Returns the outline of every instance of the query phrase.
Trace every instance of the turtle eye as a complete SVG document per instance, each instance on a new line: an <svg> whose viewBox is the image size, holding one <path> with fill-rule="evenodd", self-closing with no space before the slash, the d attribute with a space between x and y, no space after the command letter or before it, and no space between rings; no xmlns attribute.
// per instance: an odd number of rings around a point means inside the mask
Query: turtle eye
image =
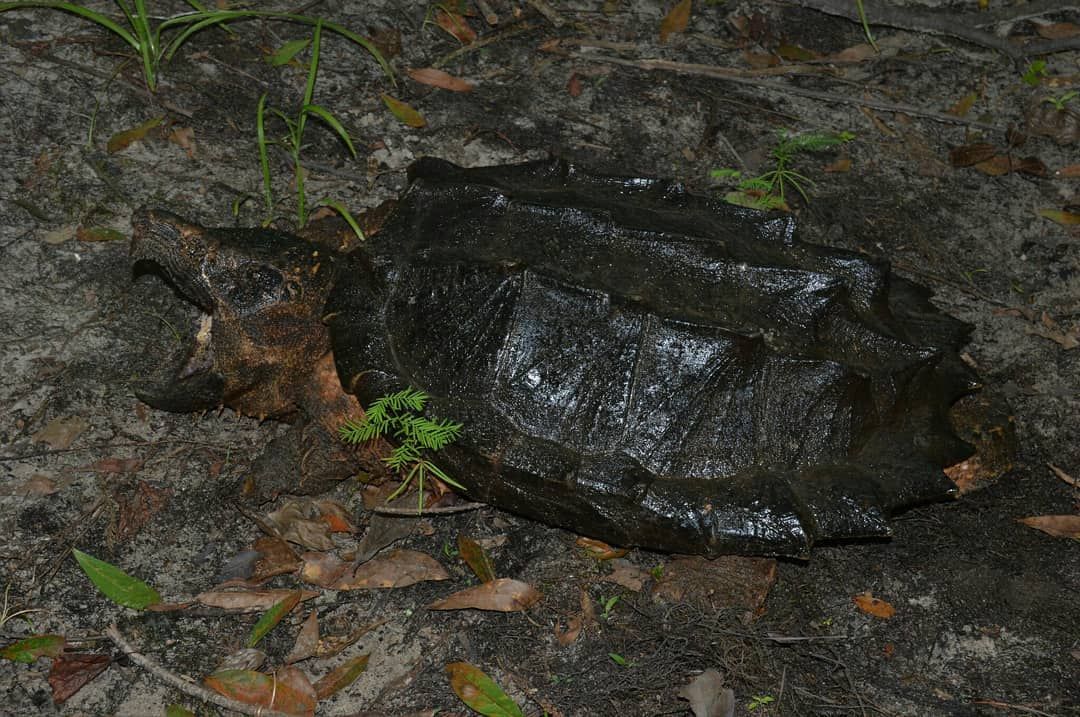
<svg viewBox="0 0 1080 717"><path fill-rule="evenodd" d="M244 269L238 276L238 280L229 288L228 295L235 310L244 313L258 310L280 301L284 298L285 280L281 273L272 267L264 266L252 266Z"/></svg>

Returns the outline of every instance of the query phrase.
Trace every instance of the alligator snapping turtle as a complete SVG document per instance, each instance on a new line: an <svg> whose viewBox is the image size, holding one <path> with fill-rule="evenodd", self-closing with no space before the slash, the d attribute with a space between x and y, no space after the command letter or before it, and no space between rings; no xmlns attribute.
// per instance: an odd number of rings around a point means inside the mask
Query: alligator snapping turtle
<svg viewBox="0 0 1080 717"><path fill-rule="evenodd" d="M378 397L411 385L429 393L432 413L465 423L463 439L439 453L438 462L477 500L610 542L682 553L804 555L817 540L888 535L887 517L899 508L948 496L955 490L941 470L972 453L951 429L947 413L953 401L976 388L975 377L958 358L969 328L929 304L930 291L889 273L887 264L847 251L796 240L794 219L740 208L689 193L681 185L661 180L592 175L561 161L470 169L426 158L409 168L410 187L380 232L350 254L271 230L205 229L164 211L142 209L133 218L132 257L154 263L205 316L195 347L181 370L139 387L140 399L167 410L194 410L224 404L250 415L302 418L300 481L315 473L348 475L352 459L333 438L344 419Z"/></svg>

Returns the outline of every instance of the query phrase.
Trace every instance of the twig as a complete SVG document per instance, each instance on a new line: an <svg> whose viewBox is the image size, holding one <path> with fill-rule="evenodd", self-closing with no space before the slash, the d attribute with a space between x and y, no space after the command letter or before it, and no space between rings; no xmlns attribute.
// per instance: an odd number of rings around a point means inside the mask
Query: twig
<svg viewBox="0 0 1080 717"><path fill-rule="evenodd" d="M485 22L490 26L496 26L499 20L497 15L487 1L488 0L476 0L476 4L484 18Z"/></svg>
<svg viewBox="0 0 1080 717"><path fill-rule="evenodd" d="M372 513L383 515L405 515L414 517L426 515L451 514L465 512L477 509L485 506L487 504L481 503L472 502L449 506L425 508L421 511L411 507L378 506L370 509Z"/></svg>
<svg viewBox="0 0 1080 717"><path fill-rule="evenodd" d="M960 15L934 11L920 11L897 6L883 0L863 0L866 20L870 25L883 26L931 34L953 37L1001 52L1015 61L1021 61L1025 57L1051 54L1080 47L1080 39L1070 38L1064 42L1059 40L1039 41L1020 46L1012 44L1007 39L977 28L977 24L983 24L986 20L982 13L969 13ZM855 4L849 0L797 0L796 5L856 22L862 21ZM1019 18L1032 16L1032 9L1026 5L1008 9L1012 12L995 14L994 24L1012 22ZM1040 4L1038 14L1067 10L1061 0L1045 0Z"/></svg>
<svg viewBox="0 0 1080 717"><path fill-rule="evenodd" d="M587 60L631 67L646 71L665 71L691 75L709 77L732 83L749 85L790 95L796 95L827 102L852 105L922 117L944 123L962 125L1005 134L1006 129L997 125L904 104L888 102L807 89L786 83L760 78L735 69L692 63L684 63L658 59L632 60L595 53L564 53L569 57L578 60Z"/></svg>
<svg viewBox="0 0 1080 717"><path fill-rule="evenodd" d="M1055 717L1051 714L1037 709L1016 704L986 699L975 699L970 702L974 704L984 705L1000 709L1009 710L1013 710L1042 717Z"/></svg>
<svg viewBox="0 0 1080 717"><path fill-rule="evenodd" d="M463 55L528 31L532 30L533 26L527 23L523 23L512 27L463 46L451 52L432 63L432 67L440 68Z"/></svg>
<svg viewBox="0 0 1080 717"><path fill-rule="evenodd" d="M166 669L136 650L121 634L116 625L112 624L104 632L116 646L134 662L157 678L191 697L228 710L257 717L289 717L285 713L274 710L268 707L247 704L230 699L200 686L177 674Z"/></svg>
<svg viewBox="0 0 1080 717"><path fill-rule="evenodd" d="M84 446L59 449L46 449L20 454L0 455L0 463L26 460L51 455L106 449L146 447L171 444L185 444L194 445L225 450L229 450L231 446L203 441L184 439L161 439L157 440L138 442L100 443Z"/></svg>

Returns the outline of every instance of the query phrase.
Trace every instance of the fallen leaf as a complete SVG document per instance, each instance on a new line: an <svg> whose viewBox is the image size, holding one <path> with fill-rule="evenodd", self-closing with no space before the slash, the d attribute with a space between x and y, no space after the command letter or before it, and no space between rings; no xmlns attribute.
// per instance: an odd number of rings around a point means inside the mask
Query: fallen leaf
<svg viewBox="0 0 1080 717"><path fill-rule="evenodd" d="M185 151L189 158L194 159L196 147L194 137L194 129L190 127L178 127L174 126L167 139L181 148Z"/></svg>
<svg viewBox="0 0 1080 717"><path fill-rule="evenodd" d="M542 595L529 584L509 578L502 578L459 591L430 605L430 609L441 610L474 609L507 612L524 611L540 600Z"/></svg>
<svg viewBox="0 0 1080 717"><path fill-rule="evenodd" d="M649 572L635 565L624 562L615 566L611 573L602 576L598 579L603 582L615 583L635 592L639 592L643 587L650 576Z"/></svg>
<svg viewBox="0 0 1080 717"><path fill-rule="evenodd" d="M314 685L315 693L319 700L325 699L351 684L366 670L369 660L369 655L362 655L353 658L335 668L318 680Z"/></svg>
<svg viewBox="0 0 1080 717"><path fill-rule="evenodd" d="M1012 162L1010 158L1004 155L996 155L988 159L975 163L972 168L988 176L1002 176L1012 171Z"/></svg>
<svg viewBox="0 0 1080 717"><path fill-rule="evenodd" d="M333 657L347 647L355 643L361 637L376 628L386 623L386 618L360 627L344 635L327 635L320 639L315 654L319 658Z"/></svg>
<svg viewBox="0 0 1080 717"><path fill-rule="evenodd" d="M303 594L301 590L294 590L272 606L267 612L262 615L253 627L246 644L247 648L254 648L262 638L280 622L302 600Z"/></svg>
<svg viewBox="0 0 1080 717"><path fill-rule="evenodd" d="M144 480L139 480L133 494L117 497L117 508L115 522L109 525L108 536L113 543L124 543L135 537L141 530L166 504L172 493L170 489L157 489Z"/></svg>
<svg viewBox="0 0 1080 717"><path fill-rule="evenodd" d="M1062 178L1080 178L1080 163L1077 163L1063 167L1055 172L1055 175Z"/></svg>
<svg viewBox="0 0 1080 717"><path fill-rule="evenodd" d="M690 707L695 717L733 717L735 708L735 698L733 690L723 687L723 677L716 669L707 669L678 691L678 696L690 703Z"/></svg>
<svg viewBox="0 0 1080 717"><path fill-rule="evenodd" d="M277 536L264 536L255 542L254 549L258 554L248 581L257 584L277 575L293 573L300 567L301 563L300 559L284 539Z"/></svg>
<svg viewBox="0 0 1080 717"><path fill-rule="evenodd" d="M258 706L296 715L314 715L315 702L314 695L309 695L278 679L277 676L248 670L224 670L212 674L204 679L204 684L220 694L243 703Z"/></svg>
<svg viewBox="0 0 1080 717"><path fill-rule="evenodd" d="M853 63L861 62L877 56L878 52L873 46L868 43L862 43L842 50L828 57L829 60L834 62Z"/></svg>
<svg viewBox="0 0 1080 717"><path fill-rule="evenodd" d="M1058 23L1036 24L1035 30L1042 38L1054 40L1061 39L1066 39L1080 36L1080 25L1069 22L1062 22Z"/></svg>
<svg viewBox="0 0 1080 717"><path fill-rule="evenodd" d="M204 606L239 612L263 612L295 591L286 589L257 589L255 590L231 591L218 590L206 591L196 596L195 600ZM319 593L311 591L302 591L302 601L317 597Z"/></svg>
<svg viewBox="0 0 1080 717"><path fill-rule="evenodd" d="M1080 480L1071 476L1060 468L1051 463L1047 463L1048 466L1057 477L1068 484L1075 488L1080 488Z"/></svg>
<svg viewBox="0 0 1080 717"><path fill-rule="evenodd" d="M94 585L111 600L120 605L140 610L152 604L162 602L159 593L142 581L129 575L117 567L93 557L76 549L72 549L73 556Z"/></svg>
<svg viewBox="0 0 1080 717"><path fill-rule="evenodd" d="M126 459L112 458L105 458L94 463L80 468L100 473L110 474L127 473L138 471L144 463L141 459L133 458Z"/></svg>
<svg viewBox="0 0 1080 717"><path fill-rule="evenodd" d="M443 566L426 554L410 550L396 549L357 566L352 570L348 570L334 583L333 588L339 590L348 590L382 588L399 588L425 581L437 581L449 579L449 575Z"/></svg>
<svg viewBox="0 0 1080 717"><path fill-rule="evenodd" d="M1068 538L1080 541L1080 515L1045 515L1043 516L1034 516L1018 519L1018 522L1045 533L1053 537Z"/></svg>
<svg viewBox="0 0 1080 717"><path fill-rule="evenodd" d="M164 116L159 116L148 120L133 128L113 134L107 142L106 148L108 153L115 153L124 149L134 142L142 139L149 131L163 122L165 118Z"/></svg>
<svg viewBox="0 0 1080 717"><path fill-rule="evenodd" d="M61 244L74 238L77 232L78 225L73 224L60 227L46 232L40 239L45 243L51 245L56 245Z"/></svg>
<svg viewBox="0 0 1080 717"><path fill-rule="evenodd" d="M426 121L420 113L408 104L397 99L385 93L381 95L384 102L394 116L408 126L416 128L421 128L427 125Z"/></svg>
<svg viewBox="0 0 1080 717"><path fill-rule="evenodd" d="M325 499L315 503L320 515L320 519L326 524L332 533L342 533L355 534L357 529L347 508L339 502Z"/></svg>
<svg viewBox="0 0 1080 717"><path fill-rule="evenodd" d="M850 158L838 158L835 162L828 164L823 167L823 171L827 173L846 173L850 171L852 163Z"/></svg>
<svg viewBox="0 0 1080 717"><path fill-rule="evenodd" d="M478 713L490 717L522 717L522 711L493 680L478 668L465 662L454 662L446 667L452 689L465 704Z"/></svg>
<svg viewBox="0 0 1080 717"><path fill-rule="evenodd" d="M579 537L576 542L577 547L581 548L588 556L598 560L609 560L624 557L628 552L628 550L614 547L602 541L597 540L585 537Z"/></svg>
<svg viewBox="0 0 1080 717"><path fill-rule="evenodd" d="M285 660L285 664L292 664L303 660L315 655L319 641L319 629L317 611L313 609L301 627L293 646Z"/></svg>
<svg viewBox="0 0 1080 717"><path fill-rule="evenodd" d="M676 33L681 33L686 30L691 15L692 5L692 0L680 0L667 14L663 19L660 26L659 35L659 39L660 43L665 43L670 35Z"/></svg>
<svg viewBox="0 0 1080 717"><path fill-rule="evenodd" d="M457 544L460 556L481 581L485 583L495 580L495 573L491 559L480 545L475 541L463 535L458 535Z"/></svg>
<svg viewBox="0 0 1080 717"><path fill-rule="evenodd" d="M70 417L55 418L44 427L32 435L31 440L37 443L45 443L55 450L64 450L70 447L78 436L89 427L89 423L84 419L78 416L68 416Z"/></svg>
<svg viewBox="0 0 1080 717"><path fill-rule="evenodd" d="M332 553L319 553L309 552L301 555L302 565L300 576L303 581L322 587L332 587L345 572L361 561L347 562Z"/></svg>
<svg viewBox="0 0 1080 717"><path fill-rule="evenodd" d="M20 485L9 487L0 487L0 494L7 494L28 497L50 495L56 493L59 489L55 481L45 475L39 474L34 474Z"/></svg>
<svg viewBox="0 0 1080 717"><path fill-rule="evenodd" d="M474 42L478 38L477 34L468 23L461 15L438 8L435 13L434 18L437 25L464 45L468 45Z"/></svg>
<svg viewBox="0 0 1080 717"><path fill-rule="evenodd" d="M89 243L102 242L113 242L124 241L128 238L125 233L110 228L97 226L93 227L84 227L80 225L76 231L76 239L80 241Z"/></svg>
<svg viewBox="0 0 1080 717"><path fill-rule="evenodd" d="M583 619L579 616L573 616L566 621L566 627L564 630L559 623L556 623L554 630L556 640L560 646L566 646L577 640L583 628Z"/></svg>
<svg viewBox="0 0 1080 717"><path fill-rule="evenodd" d="M406 71L410 78L419 83L455 92L467 93L473 91L475 86L471 83L438 69L430 68L412 69Z"/></svg>
<svg viewBox="0 0 1080 717"><path fill-rule="evenodd" d="M265 663L267 656L265 652L256 648L240 648L225 656L218 664L212 672L219 672L227 670L257 670L261 665Z"/></svg>
<svg viewBox="0 0 1080 717"><path fill-rule="evenodd" d="M781 43L776 50L776 54L783 59L795 62L804 62L813 61L821 58L821 54L794 44L786 43Z"/></svg>
<svg viewBox="0 0 1080 717"><path fill-rule="evenodd" d="M962 98L947 111L947 113L958 117L965 117L978 99L978 93L972 92Z"/></svg>
<svg viewBox="0 0 1080 717"><path fill-rule="evenodd" d="M1080 224L1080 213L1073 212L1062 210L1041 209L1036 213L1040 216L1065 226L1071 226Z"/></svg>
<svg viewBox="0 0 1080 717"><path fill-rule="evenodd" d="M111 659L109 655L99 654L63 653L53 660L47 679L52 691L53 701L58 704L62 703L79 691L83 686L92 680L109 666Z"/></svg>
<svg viewBox="0 0 1080 717"><path fill-rule="evenodd" d="M372 516L366 531L355 551L355 561L364 563L384 548L411 534L419 522L415 517L391 516L377 514Z"/></svg>
<svg viewBox="0 0 1080 717"><path fill-rule="evenodd" d="M949 160L953 167L968 167L989 159L995 156L998 150L994 145L987 143L974 143L955 147L949 151Z"/></svg>
<svg viewBox="0 0 1080 717"><path fill-rule="evenodd" d="M749 66L753 69L763 69L780 66L781 61L776 54L747 51L743 51L743 57Z"/></svg>
<svg viewBox="0 0 1080 717"><path fill-rule="evenodd" d="M0 650L0 658L23 663L31 663L40 657L58 657L65 648L66 640L62 635L48 634L43 634L20 640L11 644Z"/></svg>
<svg viewBox="0 0 1080 717"><path fill-rule="evenodd" d="M881 619L890 619L895 613L895 608L889 603L879 598L874 597L869 591L853 597L853 601L857 608L865 613Z"/></svg>
<svg viewBox="0 0 1080 717"><path fill-rule="evenodd" d="M582 86L580 78L576 73L572 73L567 83L567 92L572 97L579 97L582 93Z"/></svg>
<svg viewBox="0 0 1080 717"><path fill-rule="evenodd" d="M315 550L323 551L332 550L335 546L330 536L330 527L319 517L319 511L311 501L298 500L286 502L281 508L266 515L265 519L283 539Z"/></svg>

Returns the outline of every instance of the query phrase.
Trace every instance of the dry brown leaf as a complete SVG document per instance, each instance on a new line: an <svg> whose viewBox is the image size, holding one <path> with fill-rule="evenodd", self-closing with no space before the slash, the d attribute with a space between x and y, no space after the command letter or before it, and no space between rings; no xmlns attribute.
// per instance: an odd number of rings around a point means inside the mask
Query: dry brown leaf
<svg viewBox="0 0 1080 717"><path fill-rule="evenodd" d="M1048 462L1047 465L1059 479L1076 488L1080 488L1080 480L1071 476L1063 470L1055 465Z"/></svg>
<svg viewBox="0 0 1080 717"><path fill-rule="evenodd" d="M1034 516L1018 519L1018 522L1045 533L1053 537L1068 538L1080 541L1080 515L1045 515L1043 516Z"/></svg>
<svg viewBox="0 0 1080 717"><path fill-rule="evenodd" d="M667 14L663 19L660 26L659 35L659 39L660 43L665 43L671 34L684 32L688 25L692 9L692 0L680 0Z"/></svg>
<svg viewBox="0 0 1080 717"><path fill-rule="evenodd" d="M612 572L599 578L600 582L608 582L617 584L635 592L639 592L643 587L650 576L649 572L637 566L621 561L619 565L614 565Z"/></svg>
<svg viewBox="0 0 1080 717"><path fill-rule="evenodd" d="M294 593L294 590L284 589L258 589L254 590L234 591L211 590L196 595L195 600L205 606L240 612L259 612L267 610L277 603ZM301 591L301 602L316 597L319 593L311 591Z"/></svg>
<svg viewBox="0 0 1080 717"><path fill-rule="evenodd" d="M318 511L321 519L333 533L342 533L355 534L357 529L347 508L339 502L325 499L316 501L315 505Z"/></svg>
<svg viewBox="0 0 1080 717"><path fill-rule="evenodd" d="M472 91L475 87L472 83L435 68L429 68L411 69L406 72L410 78L419 83L455 92L467 93Z"/></svg>
<svg viewBox="0 0 1080 717"><path fill-rule="evenodd" d="M109 666L111 659L109 655L72 653L62 653L53 660L47 679L51 689L54 702L62 703L72 696Z"/></svg>
<svg viewBox="0 0 1080 717"><path fill-rule="evenodd" d="M831 55L828 59L833 62L854 63L864 61L876 57L878 53L873 46L868 43L863 43L845 49Z"/></svg>
<svg viewBox="0 0 1080 717"><path fill-rule="evenodd" d="M890 619L895 613L895 608L889 603L879 598L875 597L868 591L853 597L853 601L859 610L865 613L881 619Z"/></svg>
<svg viewBox="0 0 1080 717"><path fill-rule="evenodd" d="M415 530L419 521L415 517L393 516L379 515L372 515L368 528L355 551L355 559L358 563L367 561L384 548L409 535Z"/></svg>
<svg viewBox="0 0 1080 717"><path fill-rule="evenodd" d="M361 637L376 628L386 623L386 618L360 627L344 635L327 635L320 639L315 653L317 657L322 658L334 656L347 647L355 643Z"/></svg>
<svg viewBox="0 0 1080 717"><path fill-rule="evenodd" d="M695 717L733 717L735 708L735 696L733 690L723 687L723 677L716 669L708 669L697 676L688 684L679 690L678 696L690 703L691 710Z"/></svg>
<svg viewBox="0 0 1080 717"><path fill-rule="evenodd" d="M449 575L443 566L430 556L417 551L396 549L359 565L353 570L347 570L333 585L333 589L346 590L381 588L399 588L425 581L439 581L449 579Z"/></svg>
<svg viewBox="0 0 1080 717"><path fill-rule="evenodd" d="M41 429L32 435L32 441L38 443L45 443L55 450L64 450L70 447L79 435L89 427L89 423L84 419L78 416L68 416L54 419Z"/></svg>
<svg viewBox="0 0 1080 717"><path fill-rule="evenodd" d="M267 657L265 652L257 648L245 648L238 649L224 657L215 668L214 672L229 670L256 670L265 663Z"/></svg>
<svg viewBox="0 0 1080 717"><path fill-rule="evenodd" d="M211 689L233 700L294 715L313 715L316 701L313 689L307 683L307 690L303 685L304 680L299 680L289 672L292 668L283 668L278 674L270 675L249 670L225 670L216 672L205 678L204 684ZM299 683L299 689L293 685Z"/></svg>
<svg viewBox="0 0 1080 717"><path fill-rule="evenodd" d="M369 660L369 655L360 655L349 660L335 668L318 680L314 688L318 699L326 699L338 691L350 685L367 667Z"/></svg>
<svg viewBox="0 0 1080 717"><path fill-rule="evenodd" d="M57 493L59 488L54 480L44 474L34 474L22 484L10 486L0 486L0 495L13 495L27 497L38 497Z"/></svg>
<svg viewBox="0 0 1080 717"><path fill-rule="evenodd" d="M315 655L319 642L319 629L317 611L313 609L301 627L293 646L285 660L286 664L292 664L303 660Z"/></svg>
<svg viewBox="0 0 1080 717"><path fill-rule="evenodd" d="M1066 39L1080 36L1080 25L1069 22L1059 22L1061 23L1037 24L1035 27L1036 32L1043 38L1053 40L1062 39Z"/></svg>
<svg viewBox="0 0 1080 717"><path fill-rule="evenodd" d="M474 540L463 535L458 535L457 544L460 556L473 571L476 576L483 582L492 582L495 578L495 573L492 561L482 547Z"/></svg>
<svg viewBox="0 0 1080 717"><path fill-rule="evenodd" d="M286 540L314 550L327 551L335 547L330 535L330 526L320 518L320 509L310 500L294 500L286 503L279 509L265 516L265 520L272 525L279 535Z"/></svg>
<svg viewBox="0 0 1080 717"><path fill-rule="evenodd" d="M958 117L965 117L978 99L978 93L972 92L962 98L946 112Z"/></svg>
<svg viewBox="0 0 1080 717"><path fill-rule="evenodd" d="M579 537L576 542L577 547L581 548L588 556L598 560L608 560L625 557L629 550L614 547L602 541L584 537Z"/></svg>
<svg viewBox="0 0 1080 717"><path fill-rule="evenodd" d="M825 165L823 171L827 173L846 173L851 170L852 162L850 158L838 158L835 162Z"/></svg>
<svg viewBox="0 0 1080 717"><path fill-rule="evenodd" d="M253 547L259 554L249 581L253 583L263 582L274 576L295 572L301 565L300 559L284 539L276 536L265 536L256 541Z"/></svg>
<svg viewBox="0 0 1080 717"><path fill-rule="evenodd" d="M461 15L438 8L435 13L434 18L437 25L455 38L464 45L468 45L476 41L477 34L465 19Z"/></svg>
<svg viewBox="0 0 1080 717"><path fill-rule="evenodd" d="M1061 178L1080 178L1080 163L1077 163L1063 167L1055 172L1055 175Z"/></svg>
<svg viewBox="0 0 1080 717"><path fill-rule="evenodd" d="M169 135L168 140L182 148L187 154L189 158L194 158L196 147L194 137L194 129L190 127L178 127L174 126Z"/></svg>
<svg viewBox="0 0 1080 717"><path fill-rule="evenodd" d="M430 609L439 610L474 609L507 612L524 611L540 600L542 595L529 584L509 578L501 578L493 581L459 591L430 605Z"/></svg>
<svg viewBox="0 0 1080 717"><path fill-rule="evenodd" d="M579 616L573 616L566 620L566 627L564 630L559 623L556 623L554 630L555 638L559 645L566 646L577 640L583 628L583 619Z"/></svg>
<svg viewBox="0 0 1080 717"><path fill-rule="evenodd" d="M156 489L143 479L137 482L135 493L117 498L118 507L114 521L109 524L108 535L109 539L118 543L126 542L138 534L145 525L164 507L172 493L170 489Z"/></svg>
<svg viewBox="0 0 1080 717"><path fill-rule="evenodd" d="M949 160L953 167L967 167L992 158L996 155L998 150L994 145L987 143L974 143L955 147L949 151Z"/></svg>
<svg viewBox="0 0 1080 717"><path fill-rule="evenodd" d="M105 458L87 466L81 467L91 471L108 474L127 473L138 471L144 463L141 459L133 458L124 459L116 458Z"/></svg>
<svg viewBox="0 0 1080 717"><path fill-rule="evenodd" d="M579 97L582 92L582 86L580 78L576 73L572 73L567 83L567 93L572 97Z"/></svg>
<svg viewBox="0 0 1080 717"><path fill-rule="evenodd" d="M308 552L300 556L303 564L300 573L302 581L323 587L330 587L336 583L347 570L351 568L358 563L348 563L331 553L323 553Z"/></svg>
<svg viewBox="0 0 1080 717"><path fill-rule="evenodd" d="M382 93L381 97L388 108L395 117L408 126L415 128L421 128L427 125L426 119L414 108L410 105L386 93Z"/></svg>
<svg viewBox="0 0 1080 717"><path fill-rule="evenodd" d="M1002 155L996 155L988 159L975 163L972 168L988 176L1002 176L1012 171L1012 162L1009 157Z"/></svg>
<svg viewBox="0 0 1080 717"><path fill-rule="evenodd" d="M134 142L143 139L151 129L161 124L165 118L164 116L159 116L147 120L136 127L113 134L108 140L106 146L107 152L111 154L120 151L124 149Z"/></svg>

